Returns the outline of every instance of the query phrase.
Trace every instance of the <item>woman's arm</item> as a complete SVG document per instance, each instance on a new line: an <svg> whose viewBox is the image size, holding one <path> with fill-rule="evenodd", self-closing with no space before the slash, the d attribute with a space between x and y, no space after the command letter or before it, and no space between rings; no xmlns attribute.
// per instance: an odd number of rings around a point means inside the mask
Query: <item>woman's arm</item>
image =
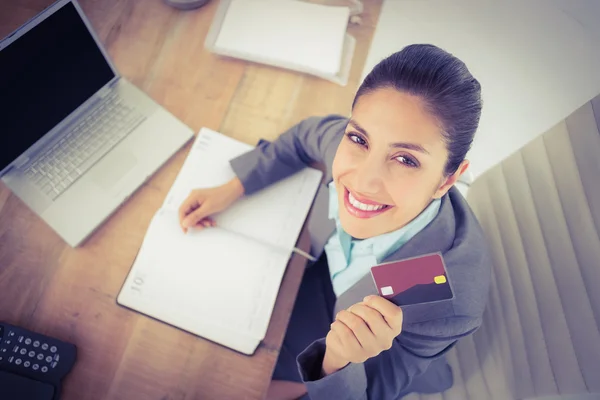
<svg viewBox="0 0 600 400"><path fill-rule="evenodd" d="M319 163L333 157L340 139L347 125L347 118L336 115L332 115L325 117L314 117L304 120L281 135L274 142L261 144L254 149L232 160L231 165L244 187L245 194L251 194L292 174L313 163Z"/></svg>
<svg viewBox="0 0 600 400"><path fill-rule="evenodd" d="M482 319L474 317L450 317L406 326L394 342L390 349L362 363L352 363L332 374L323 376L322 364L326 348L325 339L317 340L298 356L298 366L311 400L324 400L333 398L358 400L395 399L402 395L414 379L424 373L431 362L444 354L453 347L457 340L474 332L480 325Z"/></svg>

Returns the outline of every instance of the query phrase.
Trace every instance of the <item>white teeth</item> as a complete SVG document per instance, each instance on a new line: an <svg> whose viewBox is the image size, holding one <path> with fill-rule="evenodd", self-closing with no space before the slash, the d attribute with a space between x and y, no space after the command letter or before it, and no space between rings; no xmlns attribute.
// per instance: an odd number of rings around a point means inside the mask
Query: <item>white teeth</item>
<svg viewBox="0 0 600 400"><path fill-rule="evenodd" d="M369 205L362 203L359 201L349 192L349 202L356 208L366 211L376 211L382 209L386 207L385 205L375 205L369 204Z"/></svg>

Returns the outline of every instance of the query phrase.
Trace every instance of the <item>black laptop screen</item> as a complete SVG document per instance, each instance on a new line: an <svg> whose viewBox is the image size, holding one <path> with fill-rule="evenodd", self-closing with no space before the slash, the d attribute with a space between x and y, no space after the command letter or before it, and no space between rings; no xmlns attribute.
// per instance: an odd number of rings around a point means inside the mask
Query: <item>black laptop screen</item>
<svg viewBox="0 0 600 400"><path fill-rule="evenodd" d="M0 51L0 171L12 162L39 139L113 78L114 74L74 6L70 2Z"/></svg>

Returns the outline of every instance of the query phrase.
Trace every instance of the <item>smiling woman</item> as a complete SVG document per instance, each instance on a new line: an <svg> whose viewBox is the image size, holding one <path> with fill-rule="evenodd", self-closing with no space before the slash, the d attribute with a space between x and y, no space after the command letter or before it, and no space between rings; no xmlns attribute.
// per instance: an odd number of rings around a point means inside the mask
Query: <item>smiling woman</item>
<svg viewBox="0 0 600 400"><path fill-rule="evenodd" d="M426 208L433 199L440 198L453 183L453 175L449 180L444 175L444 165L448 156L436 119L426 112L421 98L389 88L383 88L362 95L356 103L344 137L340 143L333 164L333 179L339 199L341 224L351 236L362 239L376 236L402 228ZM364 212L364 207L357 207L351 202L350 197L363 204L386 205L377 212Z"/></svg>
<svg viewBox="0 0 600 400"><path fill-rule="evenodd" d="M482 233L476 219L454 184L469 165L465 157L472 143L481 112L481 86L459 59L433 45L411 45L383 60L366 78L355 96L351 117L331 116L310 118L291 128L272 143L262 143L255 149L231 161L236 177L224 187L194 190L180 208L181 227L201 229L214 225L209 216L226 208L244 194L251 194L315 162L323 162L327 168L326 181L330 203L315 202L314 207L328 210L330 219L311 222L312 255L320 259L308 268L304 276L274 373L269 399L397 399L411 392L440 392L452 386L452 373L443 356L460 338L470 334L479 327L486 301L490 277L490 267ZM394 300L375 296L369 268L377 264L415 257L434 252L442 253L455 297L446 301L416 305L404 310L394 304Z"/></svg>
<svg viewBox="0 0 600 400"><path fill-rule="evenodd" d="M477 127L482 108L479 83L472 77L464 63L432 45L410 46L386 59L376 66L361 85L354 100L352 116L346 128L346 140L341 140L333 165L333 177L341 206L340 219L345 231L356 238L372 237L401 228L411 221L434 200L443 197L469 165L464 158L470 147ZM352 202L349 197L362 204L383 205L387 206L376 212Z"/></svg>

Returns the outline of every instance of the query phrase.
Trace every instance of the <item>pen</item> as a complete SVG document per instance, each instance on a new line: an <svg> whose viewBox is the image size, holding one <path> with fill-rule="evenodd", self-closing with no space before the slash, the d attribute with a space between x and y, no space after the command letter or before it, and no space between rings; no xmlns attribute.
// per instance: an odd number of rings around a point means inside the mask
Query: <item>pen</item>
<svg viewBox="0 0 600 400"><path fill-rule="evenodd" d="M309 260L314 262L318 260L317 259L306 252L302 250L295 247L294 246L293 252L294 252L299 255L304 257Z"/></svg>

